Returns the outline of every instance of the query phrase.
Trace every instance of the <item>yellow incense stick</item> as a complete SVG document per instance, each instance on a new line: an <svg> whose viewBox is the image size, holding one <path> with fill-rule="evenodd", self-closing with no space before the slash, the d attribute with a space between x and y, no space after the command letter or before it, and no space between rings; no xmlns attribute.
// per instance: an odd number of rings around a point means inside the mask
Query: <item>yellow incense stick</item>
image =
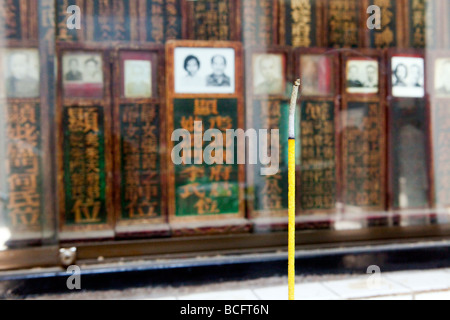
<svg viewBox="0 0 450 320"><path fill-rule="evenodd" d="M295 82L292 94L289 113L289 143L288 148L289 158L288 163L289 161L289 232L288 255L288 272L289 294L289 300L295 300L295 223L295 188L296 184L295 180L296 166L296 155L295 126L295 114L299 88L301 83L300 79Z"/></svg>

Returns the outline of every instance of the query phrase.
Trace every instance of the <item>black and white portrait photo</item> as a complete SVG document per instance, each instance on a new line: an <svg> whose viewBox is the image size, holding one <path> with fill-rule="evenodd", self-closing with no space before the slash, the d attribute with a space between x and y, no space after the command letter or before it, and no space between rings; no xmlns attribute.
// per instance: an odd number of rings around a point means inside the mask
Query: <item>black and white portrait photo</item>
<svg viewBox="0 0 450 320"><path fill-rule="evenodd" d="M37 98L40 94L39 85L40 81L39 62L39 55L38 50L32 49L9 49L4 52L4 70L6 94L7 98Z"/></svg>
<svg viewBox="0 0 450 320"><path fill-rule="evenodd" d="M152 98L152 70L151 61L145 60L125 60L124 64L125 72L124 80L125 82L124 89L125 87L125 98Z"/></svg>
<svg viewBox="0 0 450 320"><path fill-rule="evenodd" d="M101 55L93 53L67 53L63 55L63 79L65 95L69 97L102 97L103 87L103 64Z"/></svg>
<svg viewBox="0 0 450 320"><path fill-rule="evenodd" d="M83 75L80 70L80 64L79 60L74 57L73 57L68 60L68 66L69 70L68 71L65 75L65 81L82 81L83 79Z"/></svg>
<svg viewBox="0 0 450 320"><path fill-rule="evenodd" d="M235 93L235 54L234 49L228 48L176 48L175 51L174 71L175 75L175 93L186 93L198 94L203 93L218 94Z"/></svg>
<svg viewBox="0 0 450 320"><path fill-rule="evenodd" d="M377 60L357 59L352 59L347 62L346 71L347 77L346 81L347 85L347 92L354 94L373 94L378 92L379 84L379 69Z"/></svg>
<svg viewBox="0 0 450 320"><path fill-rule="evenodd" d="M419 57L396 56L392 58L392 93L394 97L412 97L419 98L424 97L425 93L424 86L424 59Z"/></svg>
<svg viewBox="0 0 450 320"><path fill-rule="evenodd" d="M255 54L253 57L253 77L254 95L282 95L285 90L285 58L283 54Z"/></svg>
<svg viewBox="0 0 450 320"><path fill-rule="evenodd" d="M450 59L445 58L441 58L436 60L435 65L435 92L437 96L442 97L450 97Z"/></svg>

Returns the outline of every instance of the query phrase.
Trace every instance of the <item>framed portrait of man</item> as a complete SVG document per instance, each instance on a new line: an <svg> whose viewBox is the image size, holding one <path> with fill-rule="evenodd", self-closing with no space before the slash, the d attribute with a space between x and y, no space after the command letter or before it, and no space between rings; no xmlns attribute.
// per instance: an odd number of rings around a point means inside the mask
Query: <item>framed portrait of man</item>
<svg viewBox="0 0 450 320"><path fill-rule="evenodd" d="M235 50L232 48L210 48L204 47L200 48L192 47L177 47L174 52L174 66L175 92L178 94L233 94L235 91Z"/></svg>
<svg viewBox="0 0 450 320"><path fill-rule="evenodd" d="M446 98L450 97L450 58L438 58L435 60L434 85L434 89L436 97L442 97Z"/></svg>
<svg viewBox="0 0 450 320"><path fill-rule="evenodd" d="M420 57L408 56L393 56L391 61L392 75L392 94L394 97L417 98L421 98L425 96L424 75L424 59Z"/></svg>
<svg viewBox="0 0 450 320"><path fill-rule="evenodd" d="M352 58L347 61L346 68L346 89L347 93L352 94L374 94L378 93L379 89L379 66L378 61L370 59L360 58Z"/></svg>
<svg viewBox="0 0 450 320"><path fill-rule="evenodd" d="M119 60L121 73L120 76L122 80L121 89L121 97L128 99L150 99L158 97L158 87L157 83L158 75L158 57L156 53L152 51L141 51L125 50L120 52L120 58Z"/></svg>
<svg viewBox="0 0 450 320"><path fill-rule="evenodd" d="M17 99L36 98L40 97L40 74L39 53L37 49L19 48L21 49L5 49L3 52L3 70L5 70L4 74L5 94L7 98Z"/></svg>
<svg viewBox="0 0 450 320"><path fill-rule="evenodd" d="M62 75L63 79L64 95L68 98L102 98L103 96L104 79L103 72L103 60L101 54L85 52L67 52L63 55L62 62L63 71Z"/></svg>
<svg viewBox="0 0 450 320"><path fill-rule="evenodd" d="M284 54L280 53L259 53L253 55L253 93L256 95L282 95L285 93L286 81L286 58Z"/></svg>

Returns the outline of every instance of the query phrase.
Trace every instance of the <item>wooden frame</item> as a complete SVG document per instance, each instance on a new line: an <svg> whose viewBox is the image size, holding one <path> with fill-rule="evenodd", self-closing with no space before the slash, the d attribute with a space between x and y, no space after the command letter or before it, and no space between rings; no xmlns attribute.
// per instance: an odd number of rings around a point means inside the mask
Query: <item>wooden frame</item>
<svg viewBox="0 0 450 320"><path fill-rule="evenodd" d="M59 209L60 215L60 241L112 238L114 236L113 229L114 224L113 197L113 181L112 176L113 168L111 139L112 139L111 131L112 125L111 112L111 91L110 81L111 77L110 68L110 57L106 50L101 46L73 44L59 44L57 51L58 65L63 66L62 62L62 58L65 53L86 53L97 54L101 56L103 64L101 69L103 73L103 97L93 98L73 98L65 97L63 86L63 68L60 67L58 71L58 100L56 113L58 170ZM66 225L66 208L64 173L64 151L63 146L64 140L63 113L66 107L77 107L82 108L97 107L103 109L104 147L104 155L105 166L104 170L105 194L105 209L106 219L105 223L86 225Z"/></svg>
<svg viewBox="0 0 450 320"><path fill-rule="evenodd" d="M67 29L67 8L61 8L58 3L61 1L65 1L69 7L69 0L57 0L58 2L55 6L56 24L55 26L57 42L65 43L66 42L84 42L86 33L87 27L91 22L91 17L88 15L86 15L86 19L81 19L81 30L71 30ZM72 3L78 6L83 12L87 12L86 0L73 0ZM76 34L77 38L73 40L72 36ZM58 9L62 9L63 11L58 11Z"/></svg>
<svg viewBox="0 0 450 320"><path fill-rule="evenodd" d="M388 141L388 175L389 179L388 184L388 207L396 214L395 221L397 224L400 220L406 220L405 224L414 222L409 217L415 219L428 217L425 213L430 211L433 206L432 203L433 178L430 176L431 168L430 129L430 116L427 92L426 91L428 80L426 76L427 62L425 59L424 50L418 49L391 49L387 51L387 88L388 96L387 101L388 115L387 119ZM409 121L414 121L414 117L423 118L423 130L425 135L423 140L426 182L428 186L426 194L426 205L422 206L414 206L406 208L401 208L400 203L396 205L395 197L400 195L400 186L396 185L396 165L395 150L397 146L394 131L398 130L402 123L407 125ZM424 59L424 96L421 98L415 97L395 97L393 93L393 70L392 61L393 57L420 58ZM393 109L402 105L410 105L416 109L409 108L402 111ZM394 118L396 113L401 113L400 120ZM402 213L407 213L407 216L402 217ZM419 108L423 108L422 112ZM420 174L416 172L416 175Z"/></svg>
<svg viewBox="0 0 450 320"><path fill-rule="evenodd" d="M246 125L247 128L255 128L255 102L279 103L280 109L285 106L287 111L290 98L290 84L292 81L292 69L290 66L294 65L292 57L292 52L289 48L278 46L270 46L268 47L251 47L246 52L246 99L247 103L246 114L247 118ZM283 94L265 95L255 94L254 89L255 85L254 80L254 57L263 54L275 54L284 56L283 73ZM248 216L252 221L257 231L264 230L268 230L272 231L282 229L286 229L287 225L287 216L288 208L277 210L255 210L254 195L257 193L255 189L247 198L247 206ZM255 165L246 165L248 189L252 191L255 184ZM259 129L270 129L272 128L262 127ZM286 141L280 141L282 145ZM287 153L287 144L285 149ZM280 133L280 140L282 136ZM281 127L281 123L278 125Z"/></svg>
<svg viewBox="0 0 450 320"><path fill-rule="evenodd" d="M160 45L142 45L128 46L124 45L117 48L115 52L114 75L113 79L117 79L114 84L114 113L113 117L114 129L114 188L117 192L115 194L114 206L116 221L116 233L119 237L164 236L169 234L169 228L167 222L167 214L166 205L167 197L166 193L167 189L167 161L165 151L162 151L166 149L165 122L166 117L165 110L165 83L163 75L165 74L165 67L164 46ZM130 219L122 219L122 206L121 195L124 188L122 181L122 153L121 142L122 138L121 127L121 115L120 108L122 104L145 107L158 108L159 138L159 177L161 194L160 195L160 216L155 218L140 218L133 221ZM123 55L131 53L152 56L152 90L153 96L150 98L125 98L122 84L125 82L125 73L123 62L125 59Z"/></svg>
<svg viewBox="0 0 450 320"><path fill-rule="evenodd" d="M379 221L383 224L384 219L379 220L378 215L384 215L386 207L386 169L387 165L386 156L386 134L385 111L385 103L384 99L385 93L385 83L384 72L385 60L381 50L371 49L362 49L344 53L342 55L341 75L347 80L347 62L352 59L375 60L378 62L378 93L366 94L362 94L348 93L346 89L347 87L347 81L342 81L341 85L342 99L342 140L341 144L342 148L342 201L344 204L344 210L347 214L351 213L349 206L346 202L347 190L347 181L346 168L349 161L346 154L348 146L346 139L346 125L347 127L346 113L348 109L349 103L372 103L378 105L377 124L379 127L379 132L380 136L378 140L379 146L379 158L381 162L378 171L380 172L379 183L379 192L381 199L378 199L379 205L369 206L365 206L358 205L358 212L363 211L371 214L366 218L374 222Z"/></svg>
<svg viewBox="0 0 450 320"><path fill-rule="evenodd" d="M243 90L244 86L242 74L243 66L242 48L240 43L233 42L191 41L169 41L166 46L166 62L167 66L166 71L167 113L167 139L168 143L167 154L168 159L171 159L171 151L174 145L171 141L171 137L174 129L174 103L175 99L235 99L237 102L237 128L244 128L244 122ZM235 54L235 94L178 94L175 92L174 65L175 48L230 48L234 50ZM224 230L223 224L226 224L228 220L230 225L236 223L243 227L243 231L248 231L248 224L245 219L245 191L239 187L239 212L231 214L221 214L201 216L177 217L175 207L175 167L171 164L168 168L168 199L169 221L173 230L175 235L182 233L192 234L198 232L194 230L185 231L189 228L189 223L195 229L199 229L199 223L203 225L206 229L200 230L200 232L215 232L215 227L210 226L218 223L221 225L220 229ZM245 180L245 169L244 165L238 165L238 180L241 185ZM236 227L224 227L229 232L236 232Z"/></svg>
<svg viewBox="0 0 450 320"><path fill-rule="evenodd" d="M40 196L40 204L39 225L35 225L30 227L22 226L18 228L11 227L11 237L8 243L15 246L22 245L41 244L53 236L54 230L52 230L53 222L53 208L51 204L51 187L52 181L50 164L52 160L49 152L50 148L49 129L49 108L46 97L42 94L48 92L48 76L44 71L42 61L45 61L46 57L40 50L38 41L26 40L9 40L1 50L34 50L38 53L39 81L39 96L28 98L13 98L5 96L2 100L3 113L6 117L9 113L7 109L9 104L24 104L28 103L33 104L38 112L34 115L40 121L36 121L36 127L34 133L38 132L38 141L40 148L35 150L37 164L39 172L35 178L40 181L40 185L36 187L36 191ZM1 146L0 154L4 156L4 160L8 159L7 150L8 138L5 134L5 140L0 142ZM8 174L6 165L0 169L0 182L6 186ZM7 128L7 120L3 116L0 122L2 128ZM3 219L4 207L0 207L0 219ZM3 76L0 81L0 85L5 89ZM21 143L28 143L20 138ZM10 199L9 187L8 189L8 199ZM48 232L43 236L44 231Z"/></svg>
<svg viewBox="0 0 450 320"><path fill-rule="evenodd" d="M339 56L337 53L323 49L315 48L309 49L305 48L295 50L295 62L296 70L300 71L304 69L302 65L302 56L307 56L311 55L328 57L331 61L332 66L332 70L330 82L333 86L333 88L328 95L302 95L300 99L300 108L303 101L325 102L334 104L333 113L334 119L335 159L335 208L327 210L303 210L299 205L297 209L297 215L313 216L314 215L324 216L324 221L325 225L329 223L328 217L332 222L335 218L333 215L339 211L337 205L340 200L341 186L341 163L339 160L341 156L341 151L339 135L340 129L340 101L339 97L340 87L340 77L335 76L340 73L340 61ZM301 184L302 170L302 166L297 166L297 178L299 182L297 183L298 193L300 197L302 188ZM301 138L299 142L300 145L302 143ZM309 221L312 219L308 217ZM301 131L298 127L297 129Z"/></svg>

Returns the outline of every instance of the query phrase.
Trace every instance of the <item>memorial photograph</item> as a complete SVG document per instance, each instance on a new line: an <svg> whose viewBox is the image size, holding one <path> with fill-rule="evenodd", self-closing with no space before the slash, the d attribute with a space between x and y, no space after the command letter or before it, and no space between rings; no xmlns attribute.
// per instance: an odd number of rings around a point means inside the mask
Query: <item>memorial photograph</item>
<svg viewBox="0 0 450 320"><path fill-rule="evenodd" d="M62 62L63 66L63 80L65 97L70 98L101 98L103 95L103 85L104 81L103 76L103 60L101 54L77 52L71 53L66 52L63 56Z"/></svg>
<svg viewBox="0 0 450 320"><path fill-rule="evenodd" d="M39 54L38 50L32 49L9 49L3 51L3 70L5 70L4 77L6 93L7 98L14 98L18 99L27 98L36 98L40 96L40 90L39 86L40 82L40 77Z"/></svg>
<svg viewBox="0 0 450 320"><path fill-rule="evenodd" d="M348 60L346 67L346 79L347 93L354 94L374 94L378 92L379 88L378 61L374 60L362 59L353 58Z"/></svg>
<svg viewBox="0 0 450 320"><path fill-rule="evenodd" d="M125 60L124 63L125 73L124 78L125 98L152 98L152 65L151 61L143 60Z"/></svg>
<svg viewBox="0 0 450 320"><path fill-rule="evenodd" d="M284 94L285 88L285 76L286 60L284 54L253 54L253 82L254 86L253 90L255 95L280 95Z"/></svg>
<svg viewBox="0 0 450 320"><path fill-rule="evenodd" d="M184 48L180 47L175 49L174 59L175 87L175 92L179 94L233 94L235 91L235 51L231 48Z"/></svg>
<svg viewBox="0 0 450 320"><path fill-rule="evenodd" d="M424 81L424 59L419 57L399 56L392 57L392 93L394 97L402 97L421 98L425 96Z"/></svg>

